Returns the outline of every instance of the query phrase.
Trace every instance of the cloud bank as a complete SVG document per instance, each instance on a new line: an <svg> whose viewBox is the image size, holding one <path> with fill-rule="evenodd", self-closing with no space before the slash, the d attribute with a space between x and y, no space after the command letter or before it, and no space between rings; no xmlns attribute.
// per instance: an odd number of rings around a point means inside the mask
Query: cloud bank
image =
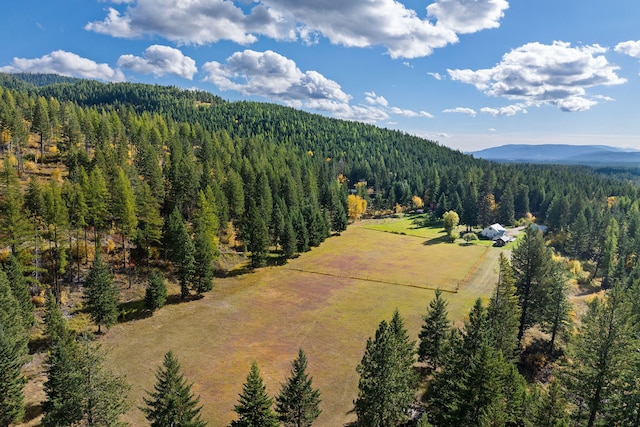
<svg viewBox="0 0 640 427"><path fill-rule="evenodd" d="M433 50L459 41L457 34L465 34L498 27L504 12L509 6L507 0L437 0L426 8L426 18L421 18L418 12L395 0L360 0L338 1L296 0L260 0L254 1L236 0L147 0L115 1L111 4L120 4L123 11L111 6L103 20L91 22L84 26L86 30L123 38L137 38L145 36L159 36L179 44L203 45L225 40L244 45L252 44L261 37L309 43L314 43L322 36L333 44L354 47L383 46L392 58L415 58L430 55Z"/></svg>
<svg viewBox="0 0 640 427"><path fill-rule="evenodd" d="M77 54L61 50L57 50L38 58L31 59L21 58L14 58L11 65L0 67L0 72L13 73L23 72L34 73L50 73L73 77L95 79L111 82L117 82L126 81L123 73L119 70L111 68L108 64L99 64L89 59L81 57Z"/></svg>
<svg viewBox="0 0 640 427"><path fill-rule="evenodd" d="M476 70L462 69L447 70L451 79L473 85L487 95L521 101L527 105L539 105L546 104L553 105L564 111L582 111L587 110L597 104L597 96L587 96L587 90L594 87L624 84L626 80L616 74L618 67L608 62L604 55L606 49L598 45L573 47L568 43L557 41L550 45L546 45L536 42L523 45L504 55L500 63L493 68Z"/></svg>

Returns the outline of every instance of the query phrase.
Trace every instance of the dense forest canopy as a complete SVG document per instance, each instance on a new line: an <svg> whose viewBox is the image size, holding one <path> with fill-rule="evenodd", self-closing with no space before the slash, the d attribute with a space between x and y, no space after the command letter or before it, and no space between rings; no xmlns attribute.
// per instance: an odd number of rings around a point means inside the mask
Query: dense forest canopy
<svg viewBox="0 0 640 427"><path fill-rule="evenodd" d="M130 283L147 278L146 309L159 309L167 299L164 274L178 281L182 300L212 290L216 259L222 250L248 256L250 268L287 260L320 244L332 233L340 233L366 209L371 215L421 209L436 218L454 218L470 230L497 222L507 225L537 222L549 227L548 239L528 228L525 239L531 250L519 246L510 262L501 258L501 284L486 310L479 300L461 331L449 331L444 302L436 300L429 315L440 321L442 331L422 331L421 340L449 343L431 350L421 343L420 358L435 372L434 388L463 402L474 381L451 383L462 367L494 366L499 373L488 373L502 388L485 410L500 413L505 396L516 396L508 387L523 382L512 361L526 329L536 326L553 336L548 354L554 354L555 337L568 334L565 279L552 260L551 250L594 265L590 276L606 287L633 289L640 274L640 216L638 171L622 169L543 165L506 165L483 161L415 136L362 123L332 119L283 106L252 102L228 102L207 92L144 84L106 83L49 75L0 73L0 150L3 162L0 180L0 246L3 250L0 294L3 311L12 315L0 317L1 358L11 375L0 386L9 384L13 402L20 402L20 367L28 348L26 331L33 325L32 296L41 297L43 288L51 291L46 316L48 339L53 342L48 362L50 406L59 397L53 384L60 360L76 357L83 370L80 353L100 360L97 350L70 339L56 308L66 286L83 284L85 305L95 325L109 327L118 321L119 289L113 285L113 269ZM413 376L413 345L406 335L398 312L389 323L383 322L374 340L370 340L358 373L378 372L368 363L392 353L403 376L402 406L411 403L416 382ZM637 324L637 307L619 303L617 292L608 300L590 305L586 321L598 328L609 313L624 307L624 328ZM438 396L432 397L432 418L439 426L460 424L460 419L475 425L488 414L460 403L459 414L448 413ZM393 404L388 415L379 413L380 406L364 392L377 385L364 382L356 406L357 417L403 422L407 416ZM600 401L589 406L589 425L604 417ZM588 354L577 354L566 376L576 376ZM23 412L19 405L11 408L9 423ZM180 370L177 361L168 357L166 369ZM494 324L510 325L510 331L498 330ZM583 328L580 338L587 341L589 331ZM253 381L260 383L257 366ZM536 259L536 271L527 271ZM625 328L621 333L633 345Z"/></svg>

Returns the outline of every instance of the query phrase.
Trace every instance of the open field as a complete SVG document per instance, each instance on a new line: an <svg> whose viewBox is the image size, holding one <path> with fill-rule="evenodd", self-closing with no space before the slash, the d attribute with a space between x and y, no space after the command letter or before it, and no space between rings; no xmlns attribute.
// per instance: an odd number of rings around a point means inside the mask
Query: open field
<svg viewBox="0 0 640 427"><path fill-rule="evenodd" d="M358 377L355 369L363 354L367 338L374 334L379 321L390 318L396 307L405 318L410 334L416 339L421 323L421 317L433 295L432 286L446 289L451 320L462 320L477 297L487 297L497 280L497 257L501 250L479 246L463 246L411 236L372 231L357 223L339 236L330 238L320 246L281 267L264 268L249 274L216 280L215 288L201 300L164 307L152 317L117 325L100 340L110 353L108 363L117 372L125 375L132 384L130 395L133 406L126 419L134 425L145 425L144 418L138 409L146 390L153 387L155 369L160 365L165 352L172 349L178 356L185 374L194 384L194 392L201 396L204 417L212 427L225 426L236 416L233 410L252 361L258 362L270 394L274 396L290 371L290 362L301 347L308 354L310 374L322 393L322 414L315 425L319 427L340 426L356 418L351 412L352 402L356 397Z"/></svg>

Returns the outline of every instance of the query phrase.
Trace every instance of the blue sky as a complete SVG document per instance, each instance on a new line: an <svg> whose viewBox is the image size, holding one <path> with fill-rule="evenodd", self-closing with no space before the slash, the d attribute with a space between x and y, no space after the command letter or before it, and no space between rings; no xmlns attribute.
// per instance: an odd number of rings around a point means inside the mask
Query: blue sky
<svg viewBox="0 0 640 427"><path fill-rule="evenodd" d="M8 0L0 18L0 72L50 72L105 81L123 81L166 84L205 90L229 100L247 99L280 103L332 117L358 120L423 136L464 152L509 143L602 144L640 149L640 2L636 0L536 0L146 0Z"/></svg>

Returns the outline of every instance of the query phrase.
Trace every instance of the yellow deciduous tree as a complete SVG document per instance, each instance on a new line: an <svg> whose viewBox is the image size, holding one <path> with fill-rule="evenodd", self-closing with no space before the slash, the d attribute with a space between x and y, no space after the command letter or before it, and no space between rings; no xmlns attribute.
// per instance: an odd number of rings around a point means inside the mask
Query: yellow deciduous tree
<svg viewBox="0 0 640 427"><path fill-rule="evenodd" d="M367 202L362 197L355 195L349 195L347 200L348 206L348 217L354 221L358 220L361 215L366 211L367 206Z"/></svg>

